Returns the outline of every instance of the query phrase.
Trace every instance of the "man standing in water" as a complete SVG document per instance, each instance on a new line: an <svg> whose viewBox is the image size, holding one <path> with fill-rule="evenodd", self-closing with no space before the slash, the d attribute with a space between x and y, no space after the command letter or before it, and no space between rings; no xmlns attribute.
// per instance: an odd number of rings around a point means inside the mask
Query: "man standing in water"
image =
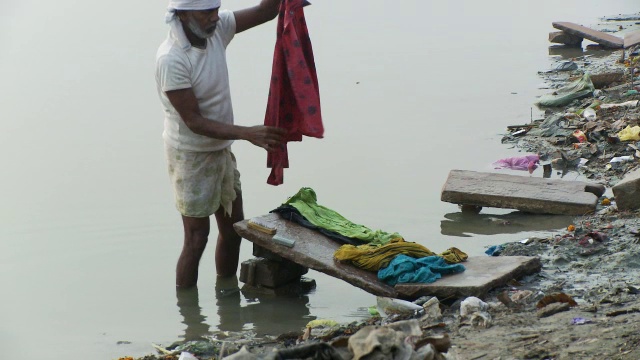
<svg viewBox="0 0 640 360"><path fill-rule="evenodd" d="M281 0L262 0L257 6L233 12L220 9L220 0L170 0L166 20L171 28L167 39L161 44L156 57L156 76L157 88L165 115L163 135L170 178L174 187L176 206L182 215L184 230L184 245L176 267L176 286L183 289L197 284L199 262L207 243L210 230L210 216L214 213L219 233L215 253L216 270L219 277L235 276L238 265L241 238L231 226L244 218L239 174L230 145L235 140L246 140L267 150L284 143L285 130L273 127L259 126L246 127L234 125L225 50L235 34L272 20L278 13Z"/></svg>

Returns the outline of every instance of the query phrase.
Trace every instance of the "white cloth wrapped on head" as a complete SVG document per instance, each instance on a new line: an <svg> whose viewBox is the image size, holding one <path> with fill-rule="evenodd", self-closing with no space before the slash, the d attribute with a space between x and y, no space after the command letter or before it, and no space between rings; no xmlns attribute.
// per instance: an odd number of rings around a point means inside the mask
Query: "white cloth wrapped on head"
<svg viewBox="0 0 640 360"><path fill-rule="evenodd" d="M205 10L217 8L221 7L221 0L170 0L165 17L165 22L171 26L171 31L179 42L183 49L188 49L191 45L185 34L179 19L176 15L176 10Z"/></svg>

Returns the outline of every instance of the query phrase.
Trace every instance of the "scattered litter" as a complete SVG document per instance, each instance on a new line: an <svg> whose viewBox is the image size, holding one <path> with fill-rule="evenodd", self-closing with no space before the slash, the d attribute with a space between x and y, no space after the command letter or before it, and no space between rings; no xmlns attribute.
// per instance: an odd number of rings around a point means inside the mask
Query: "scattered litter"
<svg viewBox="0 0 640 360"><path fill-rule="evenodd" d="M577 139L578 142L581 143L587 142L587 138L585 134L580 130L578 129L573 132L572 136Z"/></svg>
<svg viewBox="0 0 640 360"><path fill-rule="evenodd" d="M618 138L622 141L632 141L630 140L636 141L640 140L640 126L636 126L638 125L632 127L628 125L627 127L622 130L617 134Z"/></svg>
<svg viewBox="0 0 640 360"><path fill-rule="evenodd" d="M579 79L574 81L550 94L547 94L540 97L536 104L545 107L554 107L567 105L573 101L591 95L595 88L590 78L590 73L586 73Z"/></svg>
<svg viewBox="0 0 640 360"><path fill-rule="evenodd" d="M537 168L540 161L540 156L536 154L532 154L519 157L506 158L498 160L492 164L495 169L503 169L505 168L515 170L527 170L530 174Z"/></svg>
<svg viewBox="0 0 640 360"><path fill-rule="evenodd" d="M533 295L533 291L529 290L518 290L513 293L510 297L513 302L518 303L523 303Z"/></svg>
<svg viewBox="0 0 640 360"><path fill-rule="evenodd" d="M178 359L179 360L197 360L199 359L192 354L188 352L182 352Z"/></svg>
<svg viewBox="0 0 640 360"><path fill-rule="evenodd" d="M566 303L553 303L537 310L537 316L540 318L548 317L564 311L568 311L570 307L570 305Z"/></svg>
<svg viewBox="0 0 640 360"><path fill-rule="evenodd" d="M606 109L624 107L634 107L638 106L638 100L631 100L633 101L629 101L621 103L614 103L602 104L598 106L602 109Z"/></svg>
<svg viewBox="0 0 640 360"><path fill-rule="evenodd" d="M592 320L580 317L575 317L577 318L573 318L571 322L572 325L581 325L585 324L592 323Z"/></svg>
<svg viewBox="0 0 640 360"><path fill-rule="evenodd" d="M376 307L378 312L382 317L386 317L393 314L414 314L424 310L422 306L413 303L409 301L398 299L391 298L387 297L377 296L377 305Z"/></svg>
<svg viewBox="0 0 640 360"><path fill-rule="evenodd" d="M582 116L588 121L595 121L596 119L596 111L592 108L587 108L583 110Z"/></svg>
<svg viewBox="0 0 640 360"><path fill-rule="evenodd" d="M539 309L554 303L566 303L573 307L578 305L573 298L568 295L564 293L555 293L557 294L548 295L544 297L537 303L536 307Z"/></svg>
<svg viewBox="0 0 640 360"><path fill-rule="evenodd" d="M460 314L461 318L465 318L471 315L472 313L486 311L489 307L489 305L480 299L476 297L468 297L461 302L460 309Z"/></svg>
<svg viewBox="0 0 640 360"><path fill-rule="evenodd" d="M333 320L321 319L317 319L311 321L307 323L306 327L309 328L326 327L330 327L337 326L340 324L339 323Z"/></svg>
<svg viewBox="0 0 640 360"><path fill-rule="evenodd" d="M575 62L571 61L563 61L554 68L555 71L571 71L576 70L578 69L578 65Z"/></svg>

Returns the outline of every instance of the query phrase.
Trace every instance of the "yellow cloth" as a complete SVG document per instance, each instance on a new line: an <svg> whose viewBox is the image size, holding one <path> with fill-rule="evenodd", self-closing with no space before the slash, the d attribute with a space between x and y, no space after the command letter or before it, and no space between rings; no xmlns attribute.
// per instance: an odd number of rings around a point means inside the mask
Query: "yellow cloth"
<svg viewBox="0 0 640 360"><path fill-rule="evenodd" d="M438 255L444 258L446 262L450 264L463 262L467 260L468 259L468 255L457 248L455 247L451 247L440 254Z"/></svg>
<svg viewBox="0 0 640 360"><path fill-rule="evenodd" d="M430 256L442 256L447 262L456 263L467 260L468 255L456 248L451 248L439 255L433 252L420 244L398 240L382 246L366 245L355 246L347 244L342 246L335 252L334 257L340 261L349 261L354 265L360 268L371 271L376 271L387 266L397 255L402 254L415 258L420 258Z"/></svg>

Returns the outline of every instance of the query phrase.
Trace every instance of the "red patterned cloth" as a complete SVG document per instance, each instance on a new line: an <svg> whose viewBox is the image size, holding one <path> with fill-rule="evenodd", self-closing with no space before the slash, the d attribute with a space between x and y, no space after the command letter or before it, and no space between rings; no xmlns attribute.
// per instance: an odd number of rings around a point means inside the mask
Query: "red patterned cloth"
<svg viewBox="0 0 640 360"><path fill-rule="evenodd" d="M301 141L303 135L319 138L323 137L324 130L321 115L318 82L312 48L305 21L303 7L310 4L305 0L283 0L280 6L277 29L277 38L275 47L271 81L264 125L287 129L286 141ZM283 168L289 168L287 148L286 144L268 153L267 166L272 169L267 181L270 185L279 185L283 183Z"/></svg>

